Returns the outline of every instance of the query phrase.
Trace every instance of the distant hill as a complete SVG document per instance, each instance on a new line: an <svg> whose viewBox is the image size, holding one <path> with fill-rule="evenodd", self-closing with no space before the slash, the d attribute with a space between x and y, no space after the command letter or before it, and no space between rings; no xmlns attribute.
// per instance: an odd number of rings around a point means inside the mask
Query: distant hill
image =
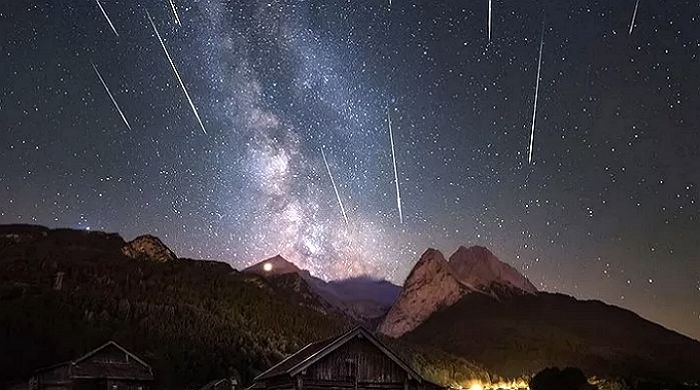
<svg viewBox="0 0 700 390"><path fill-rule="evenodd" d="M675 381L700 381L700 343L642 318L630 311L596 301L581 301L567 295L539 292L517 271L499 260L484 247L461 248L447 261L439 251L427 250L406 279L403 291L380 327L383 333L412 344L427 345L480 364L490 372L509 377L532 373L551 366L573 366L582 368L588 375L647 378Z"/></svg>
<svg viewBox="0 0 700 390"><path fill-rule="evenodd" d="M259 275L271 281L279 280L284 275L287 279L295 275L304 280L310 289L310 293L314 293L326 309L348 316L361 323L373 328L381 321L400 293L401 288L385 280L375 279L365 276L333 281L327 281L311 275L310 271L302 269L278 255L259 262L243 270L242 272Z"/></svg>

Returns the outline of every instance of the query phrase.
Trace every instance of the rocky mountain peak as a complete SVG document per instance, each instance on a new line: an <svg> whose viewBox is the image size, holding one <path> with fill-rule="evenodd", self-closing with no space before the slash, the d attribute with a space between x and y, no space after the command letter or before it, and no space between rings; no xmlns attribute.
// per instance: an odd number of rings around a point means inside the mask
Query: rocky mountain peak
<svg viewBox="0 0 700 390"><path fill-rule="evenodd" d="M157 237L150 235L142 235L127 243L122 248L122 253L129 257L136 259L144 259L159 262L166 262L176 260L177 256Z"/></svg>
<svg viewBox="0 0 700 390"><path fill-rule="evenodd" d="M264 276L267 275L281 275L285 274L296 273L302 276L306 276L304 271L299 268L294 264L290 262L280 255L277 255L266 259L244 269L243 272L252 273Z"/></svg>
<svg viewBox="0 0 700 390"><path fill-rule="evenodd" d="M469 293L482 294L498 299L529 293L534 294L538 291L529 281L511 266L502 262L487 248L478 246L468 247L461 246L447 261L440 251L431 248L424 253L408 275L399 297L380 326L379 331L391 337L398 337L414 329L434 313L445 307L450 306Z"/></svg>
<svg viewBox="0 0 700 390"><path fill-rule="evenodd" d="M440 251L431 248L424 253L414 267L407 278L398 299L389 312L379 328L380 332L391 337L398 337L418 326L434 312L455 302L463 295L468 288L461 283L453 276L449 264Z"/></svg>
<svg viewBox="0 0 700 390"><path fill-rule="evenodd" d="M456 252L449 258L449 263L454 274L461 282L481 290L490 290L495 287L504 287L515 288L527 293L536 293L537 289L522 275L513 267L499 260L489 249L479 246L474 246L467 248L461 245Z"/></svg>

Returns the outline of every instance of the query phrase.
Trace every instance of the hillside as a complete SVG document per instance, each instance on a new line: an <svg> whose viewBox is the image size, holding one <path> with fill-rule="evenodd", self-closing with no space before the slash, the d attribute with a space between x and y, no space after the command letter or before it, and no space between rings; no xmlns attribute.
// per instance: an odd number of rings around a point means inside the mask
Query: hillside
<svg viewBox="0 0 700 390"><path fill-rule="evenodd" d="M370 328L375 328L387 313L401 291L401 287L384 280L363 276L340 280L326 281L313 275L307 270L301 269L281 256L277 255L247 267L242 272L260 276L275 284L280 280L297 279L308 287L307 295L323 306L324 310L352 318L353 320Z"/></svg>
<svg viewBox="0 0 700 390"><path fill-rule="evenodd" d="M0 310L0 382L27 378L33 369L73 358L112 338L132 350L153 365L159 385L180 388L188 384L202 384L213 378L240 374L246 384L259 372L309 342L334 334L347 325L341 318L318 311L302 296L279 292L286 284L271 285L261 278L239 273L224 263L178 259L170 255L149 260L148 253L169 253L152 240L146 244L140 239L137 248L146 248L130 257L127 243L118 235L65 229L53 230L32 226L0 226ZM306 304L292 303L296 298ZM292 292L295 287L292 282L288 287Z"/></svg>
<svg viewBox="0 0 700 390"><path fill-rule="evenodd" d="M412 343L431 345L450 353L481 364L489 371L508 377L534 373L548 366L573 366L582 368L588 375L646 378L671 381L700 379L700 343L644 319L629 311L597 301L580 301L570 296L540 292L536 294L513 295L507 299L497 300L485 294L467 294L454 304L435 313L412 331L404 335L401 340Z"/></svg>

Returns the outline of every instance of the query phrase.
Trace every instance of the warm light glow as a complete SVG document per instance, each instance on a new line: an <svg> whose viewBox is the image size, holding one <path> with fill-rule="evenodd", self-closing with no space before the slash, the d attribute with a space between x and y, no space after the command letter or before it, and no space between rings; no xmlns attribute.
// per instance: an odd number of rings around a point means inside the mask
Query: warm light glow
<svg viewBox="0 0 700 390"><path fill-rule="evenodd" d="M273 268L271 263L265 263L263 266L263 270L267 272L270 272L272 269Z"/></svg>
<svg viewBox="0 0 700 390"><path fill-rule="evenodd" d="M519 379L491 381L470 380L465 383L459 384L454 384L450 386L451 389L460 390L530 390L527 381L523 378L519 378Z"/></svg>

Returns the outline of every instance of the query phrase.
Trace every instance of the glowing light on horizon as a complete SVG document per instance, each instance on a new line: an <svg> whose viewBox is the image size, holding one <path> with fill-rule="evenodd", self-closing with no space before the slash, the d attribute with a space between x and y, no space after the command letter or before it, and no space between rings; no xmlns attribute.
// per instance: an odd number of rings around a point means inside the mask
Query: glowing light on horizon
<svg viewBox="0 0 700 390"><path fill-rule="evenodd" d="M271 272L273 267L272 264L268 262L263 265L263 270L266 272Z"/></svg>

